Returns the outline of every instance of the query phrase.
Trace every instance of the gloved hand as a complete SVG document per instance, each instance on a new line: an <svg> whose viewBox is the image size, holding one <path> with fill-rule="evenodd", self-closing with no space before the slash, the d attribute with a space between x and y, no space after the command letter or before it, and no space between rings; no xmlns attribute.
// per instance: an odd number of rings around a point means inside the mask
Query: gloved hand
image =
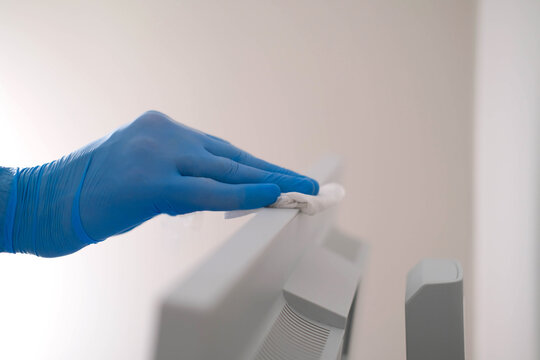
<svg viewBox="0 0 540 360"><path fill-rule="evenodd" d="M178 123L161 113L151 110L108 136L56 161L40 166L13 171L8 203L5 211L3 241L0 245L5 252L24 252L46 257L60 256L74 252L87 245L127 231L161 213L172 215L183 214L201 210L220 210L251 209L271 205L281 193L293 191L316 195L319 187L316 181L258 159L223 140Z"/></svg>

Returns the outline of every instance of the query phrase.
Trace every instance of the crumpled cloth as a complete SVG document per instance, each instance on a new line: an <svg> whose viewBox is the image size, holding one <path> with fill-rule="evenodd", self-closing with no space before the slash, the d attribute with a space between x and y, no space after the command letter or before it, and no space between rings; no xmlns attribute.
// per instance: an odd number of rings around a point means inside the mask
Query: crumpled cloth
<svg viewBox="0 0 540 360"><path fill-rule="evenodd" d="M298 209L302 212L309 215L314 215L323 210L338 203L338 202L342 200L345 195L345 191L342 185L335 183L329 183L320 187L318 196L308 195L296 192L282 193L274 204L272 204L268 207L275 208L281 208Z"/></svg>
<svg viewBox="0 0 540 360"><path fill-rule="evenodd" d="M272 208L279 208L298 209L303 213L310 215L314 215L336 204L343 199L345 195L345 191L342 185L335 183L328 183L321 186L317 196L303 194L296 192L283 193L278 197L277 201L268 206ZM225 219L230 219L250 214L258 210L241 210L229 211L225 213Z"/></svg>

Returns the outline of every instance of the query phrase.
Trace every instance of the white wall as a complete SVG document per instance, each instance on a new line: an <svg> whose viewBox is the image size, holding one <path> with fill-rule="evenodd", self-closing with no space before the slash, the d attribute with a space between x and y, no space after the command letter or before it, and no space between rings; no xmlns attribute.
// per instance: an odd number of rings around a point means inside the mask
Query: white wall
<svg viewBox="0 0 540 360"><path fill-rule="evenodd" d="M476 167L475 196L476 238L475 255L476 284L475 299L476 348L475 359L481 360L514 359L531 360L539 358L539 296L540 184L540 2L536 0L501 1L493 0L482 0L479 5L477 68L475 157Z"/></svg>
<svg viewBox="0 0 540 360"><path fill-rule="evenodd" d="M353 359L405 359L404 294L406 272L423 256L449 256L461 259L467 276L471 274L472 121L474 6L470 1L395 0L283 1L161 1L147 2L121 1L3 1L0 9L0 165L27 165L50 160L89 142L151 108L162 110L176 119L228 139L262 157L291 168L304 169L326 152L342 154L349 168L344 181L348 192L340 221L341 227L371 243L369 275L364 284L365 297L352 347ZM0 323L0 358L49 359L146 359L149 353L155 303L166 286L221 241L237 224L226 224L209 215L200 226L186 228L176 219L160 218L138 230L60 260L42 260L27 256L0 255L1 307L11 311ZM471 302L471 276L467 277L468 307Z"/></svg>

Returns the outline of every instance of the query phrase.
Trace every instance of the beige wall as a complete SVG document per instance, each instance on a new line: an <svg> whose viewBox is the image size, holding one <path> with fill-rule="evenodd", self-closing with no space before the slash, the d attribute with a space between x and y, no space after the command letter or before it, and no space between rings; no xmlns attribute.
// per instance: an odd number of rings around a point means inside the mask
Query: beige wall
<svg viewBox="0 0 540 360"><path fill-rule="evenodd" d="M405 359L404 292L406 272L423 256L449 256L462 260L467 278L468 307L471 299L471 167L474 4L469 1L274 1L94 2L78 6L75 2L0 2L0 160L3 165L26 165L49 160L72 150L130 120L146 109L160 109L180 121L223 137L260 156L295 169L305 169L321 155L330 152L342 155L348 165L345 183L348 192L339 225L371 244L370 266L353 346L353 359ZM0 256L0 275L4 284L0 307L14 308L14 314L0 324L1 338L13 340L0 348L0 357L14 350L30 358L38 352L46 359L97 358L145 359L149 354L154 312L148 310L168 284L216 244L220 228L235 228L209 216L203 225L181 230L173 219L160 218L138 230L56 262ZM48 306L37 300L44 292L62 295L46 295ZM35 350L24 348L25 339L32 339Z"/></svg>

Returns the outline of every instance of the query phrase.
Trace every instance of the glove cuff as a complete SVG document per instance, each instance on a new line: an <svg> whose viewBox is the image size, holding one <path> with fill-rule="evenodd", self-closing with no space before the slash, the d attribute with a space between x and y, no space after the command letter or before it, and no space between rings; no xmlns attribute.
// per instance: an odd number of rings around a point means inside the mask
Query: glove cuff
<svg viewBox="0 0 540 360"><path fill-rule="evenodd" d="M8 248L4 251L33 254L44 257L54 257L72 253L93 242L86 236L82 227L76 228L76 221L80 221L78 205L80 192L89 163L88 156L69 156L37 167L21 169L18 173L17 185L18 191L11 191L9 196L16 196L11 243L12 248Z"/></svg>
<svg viewBox="0 0 540 360"><path fill-rule="evenodd" d="M8 252L13 253L13 238L12 238L17 199L17 182L19 173L19 169L5 168L0 168L0 252Z"/></svg>

